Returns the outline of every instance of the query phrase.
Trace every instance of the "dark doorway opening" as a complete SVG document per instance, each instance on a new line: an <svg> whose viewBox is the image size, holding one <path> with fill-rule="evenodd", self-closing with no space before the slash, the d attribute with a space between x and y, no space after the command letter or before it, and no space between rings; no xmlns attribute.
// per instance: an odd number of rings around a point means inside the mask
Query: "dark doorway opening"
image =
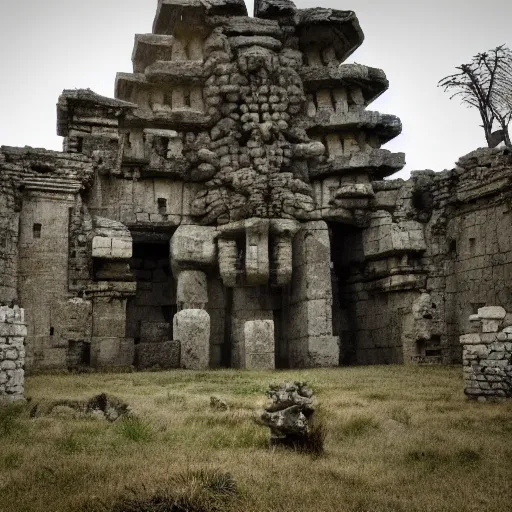
<svg viewBox="0 0 512 512"><path fill-rule="evenodd" d="M350 225L335 223L328 223L329 228L331 255L331 278L333 298L332 310L333 326L333 334L340 337L340 365L351 365L357 363L357 332L356 297L353 290L353 284L362 280L364 265L364 257L362 243L362 232L360 228Z"/></svg>
<svg viewBox="0 0 512 512"><path fill-rule="evenodd" d="M172 327L173 317L177 310L176 303L174 281L170 267L169 256L169 240L159 240L157 241L144 241L140 242L134 241L133 246L133 255L130 261L130 267L137 283L136 294L128 300L126 316L126 336L134 339L135 344L147 342L160 342L172 340Z"/></svg>

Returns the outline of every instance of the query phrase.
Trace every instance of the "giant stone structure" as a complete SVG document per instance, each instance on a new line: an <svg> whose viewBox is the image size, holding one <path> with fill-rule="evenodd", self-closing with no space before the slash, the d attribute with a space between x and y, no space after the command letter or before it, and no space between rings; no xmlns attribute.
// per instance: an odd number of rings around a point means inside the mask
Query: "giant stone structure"
<svg viewBox="0 0 512 512"><path fill-rule="evenodd" d="M152 33L135 35L132 73L117 74L114 99L102 97L89 90L64 90L57 104L57 132L64 137L63 152L7 147L0 148L0 302L25 308L27 369L124 366L204 368L226 366L241 368L304 367L384 363L447 363L461 360L459 335L465 333L468 315L480 307L499 304L512 311L512 294L496 285L512 268L508 185L512 177L511 157L499 148L467 155L452 172L417 171L410 180L383 180L404 166L404 155L380 148L402 130L399 118L368 110L369 105L389 86L383 70L342 62L364 41L355 13L322 8L298 9L288 0L256 0L254 17L248 17L243 0L159 0Z"/></svg>

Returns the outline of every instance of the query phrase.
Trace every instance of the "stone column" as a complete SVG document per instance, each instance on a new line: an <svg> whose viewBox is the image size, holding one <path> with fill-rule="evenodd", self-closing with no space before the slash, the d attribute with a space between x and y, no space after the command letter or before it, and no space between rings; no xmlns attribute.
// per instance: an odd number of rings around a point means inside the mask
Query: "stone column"
<svg viewBox="0 0 512 512"><path fill-rule="evenodd" d="M181 225L173 235L170 246L171 267L177 280L177 304L180 311L173 317L173 340L180 343L180 367L190 369L205 369L209 368L210 348L210 317L205 309L208 299L207 277L205 272L197 268L213 267L217 260L215 239L217 235L215 228L190 225Z"/></svg>
<svg viewBox="0 0 512 512"><path fill-rule="evenodd" d="M24 399L24 375L25 353L24 343L27 332L27 327L24 321L24 310L17 307L11 308L3 305L0 309L0 402L8 402Z"/></svg>
<svg viewBox="0 0 512 512"><path fill-rule="evenodd" d="M291 367L320 367L337 366L339 362L339 339L333 335L332 326L332 292L330 262L330 244L327 224L323 221L314 221L303 224L293 241L293 273L291 287L291 295L289 325L289 362Z"/></svg>

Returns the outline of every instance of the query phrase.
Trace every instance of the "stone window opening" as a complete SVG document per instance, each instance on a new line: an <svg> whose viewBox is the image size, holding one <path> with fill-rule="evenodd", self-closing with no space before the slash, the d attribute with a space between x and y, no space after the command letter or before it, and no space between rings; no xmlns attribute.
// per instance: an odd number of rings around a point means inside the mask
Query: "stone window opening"
<svg viewBox="0 0 512 512"><path fill-rule="evenodd" d="M158 213L161 214L166 214L167 212L167 199L165 198L158 198L157 201L158 209Z"/></svg>
<svg viewBox="0 0 512 512"><path fill-rule="evenodd" d="M457 243L455 239L451 239L449 242L449 252L452 257L456 257L457 255Z"/></svg>
<svg viewBox="0 0 512 512"><path fill-rule="evenodd" d="M190 108L191 106L191 99L190 90L185 90L184 93L184 105L186 108Z"/></svg>
<svg viewBox="0 0 512 512"><path fill-rule="evenodd" d="M50 336L54 336L54 328L52 325L50 328Z"/></svg>
<svg viewBox="0 0 512 512"><path fill-rule="evenodd" d="M42 224L38 223L34 223L33 226L33 238L41 238Z"/></svg>
<svg viewBox="0 0 512 512"><path fill-rule="evenodd" d="M469 238L469 249L470 255L474 255L475 254L476 246L476 239L474 238Z"/></svg>

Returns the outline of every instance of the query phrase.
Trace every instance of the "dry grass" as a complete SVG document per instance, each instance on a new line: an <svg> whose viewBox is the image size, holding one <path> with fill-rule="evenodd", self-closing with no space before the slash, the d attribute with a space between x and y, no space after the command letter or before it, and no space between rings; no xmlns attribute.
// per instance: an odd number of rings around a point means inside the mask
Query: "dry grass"
<svg viewBox="0 0 512 512"><path fill-rule="evenodd" d="M108 510L121 495L134 491L135 495L166 492L187 475L229 473L236 483L237 496L202 510L261 512L350 511L506 511L512 502L512 403L482 404L466 401L462 393L461 368L409 367L389 366L277 372L214 371L210 372L179 371L155 373L58 375L28 377L25 392L33 401L66 399L83 400L101 392L115 395L132 406L137 418L113 422L55 417L29 418L29 407L0 411L0 510L46 512ZM281 449L268 450L266 430L251 421L254 410L263 405L268 384L292 379L305 380L315 391L325 413L326 436L323 456L314 457ZM209 396L217 395L230 405L228 412L210 409Z"/></svg>

